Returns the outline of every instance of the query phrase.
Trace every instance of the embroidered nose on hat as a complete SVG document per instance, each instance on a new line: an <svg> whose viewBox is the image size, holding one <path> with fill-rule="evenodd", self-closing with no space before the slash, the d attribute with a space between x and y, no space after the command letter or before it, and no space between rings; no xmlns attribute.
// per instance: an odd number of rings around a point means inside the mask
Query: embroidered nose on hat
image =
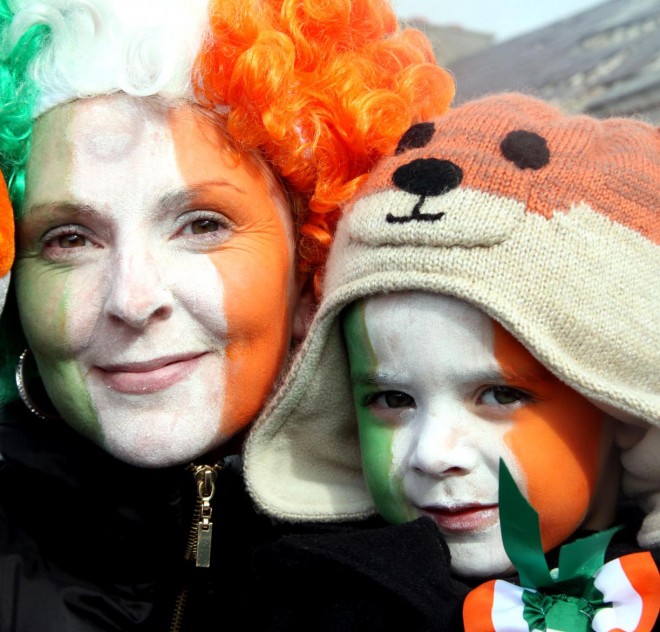
<svg viewBox="0 0 660 632"><path fill-rule="evenodd" d="M399 216L388 213L386 217L386 222L403 224L412 221L436 221L442 219L445 213L421 213L420 211L427 197L441 195L459 186L463 176L462 170L455 164L448 160L441 160L434 158L424 158L414 160L396 169L392 176L392 182L400 190L420 196L410 215L404 216ZM422 148L429 144L435 134L436 128L434 122L425 122L413 125L402 136L396 148L395 155L399 155L409 150Z"/></svg>
<svg viewBox="0 0 660 632"><path fill-rule="evenodd" d="M444 216L443 212L429 214L420 212L421 207L425 204L427 196L439 196L458 187L462 181L463 173L459 166L448 160L442 160L434 158L414 159L395 170L392 176L392 180L395 186L404 191L421 197L412 210L411 214L406 216L396 216L390 213L386 217L386 221L390 223L404 223L412 221L438 221Z"/></svg>

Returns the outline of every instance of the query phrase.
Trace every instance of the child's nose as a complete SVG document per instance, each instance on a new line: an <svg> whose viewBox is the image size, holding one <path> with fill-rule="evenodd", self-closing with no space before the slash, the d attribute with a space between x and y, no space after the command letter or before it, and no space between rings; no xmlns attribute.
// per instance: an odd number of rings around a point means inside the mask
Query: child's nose
<svg viewBox="0 0 660 632"><path fill-rule="evenodd" d="M430 415L423 422L416 438L410 462L411 467L420 473L437 477L466 475L475 468L477 461L477 453L471 443L468 431L460 412L446 410Z"/></svg>

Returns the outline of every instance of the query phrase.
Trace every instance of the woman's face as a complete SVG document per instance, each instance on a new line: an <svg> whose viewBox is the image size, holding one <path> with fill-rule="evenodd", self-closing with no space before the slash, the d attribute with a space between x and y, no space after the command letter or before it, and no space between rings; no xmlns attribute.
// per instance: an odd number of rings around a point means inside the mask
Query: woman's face
<svg viewBox="0 0 660 632"><path fill-rule="evenodd" d="M256 416L279 373L288 351L296 292L293 226L281 187L251 160L228 149L213 123L187 104L168 110L148 101L116 95L72 102L47 113L36 123L27 174L25 211L18 225L19 247L16 269L16 288L22 324L48 394L65 421L122 460L144 466L165 466L190 460L221 445Z"/></svg>
<svg viewBox="0 0 660 632"><path fill-rule="evenodd" d="M604 413L546 370L517 340L478 309L457 299L419 292L373 296L351 308L344 323L358 420L365 476L379 511L391 522L402 522L425 514L433 519L449 544L454 572L469 576L487 576L507 572L511 566L502 544L499 521L498 486L499 459L504 459L518 485L539 513L543 546L546 551L565 541L581 524L601 528L607 525L616 493L608 492L604 476L606 459L612 451L611 425Z"/></svg>

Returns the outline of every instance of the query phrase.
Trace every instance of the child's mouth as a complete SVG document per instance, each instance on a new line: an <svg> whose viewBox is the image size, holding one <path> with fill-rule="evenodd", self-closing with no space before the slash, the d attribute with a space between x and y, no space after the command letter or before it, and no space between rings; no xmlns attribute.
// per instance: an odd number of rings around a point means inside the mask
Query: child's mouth
<svg viewBox="0 0 660 632"><path fill-rule="evenodd" d="M441 531L447 533L458 533L476 531L480 531L492 526L498 522L499 518L499 512L497 503L492 505L466 505L449 508L439 507L422 507L420 511L432 518Z"/></svg>

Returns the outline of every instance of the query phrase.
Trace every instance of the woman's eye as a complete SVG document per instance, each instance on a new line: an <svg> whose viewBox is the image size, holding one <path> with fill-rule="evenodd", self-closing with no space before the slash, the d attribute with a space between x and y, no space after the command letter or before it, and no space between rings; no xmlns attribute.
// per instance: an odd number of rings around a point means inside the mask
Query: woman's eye
<svg viewBox="0 0 660 632"><path fill-rule="evenodd" d="M412 408L416 407L414 398L405 393L397 391L387 391L372 395L367 403L383 408L390 408L394 409L403 408Z"/></svg>
<svg viewBox="0 0 660 632"><path fill-rule="evenodd" d="M208 243L216 243L218 240L223 241L228 238L231 232L231 224L223 217L216 213L211 213L203 211L193 211L182 216L180 220L180 228L177 234L184 237L199 236L202 240L206 239Z"/></svg>
<svg viewBox="0 0 660 632"><path fill-rule="evenodd" d="M479 398L481 404L493 406L509 406L529 399L529 396L524 392L514 388L502 386L488 388L482 392Z"/></svg>
<svg viewBox="0 0 660 632"><path fill-rule="evenodd" d="M52 242L56 241L58 247L65 249L69 249L82 247L86 246L88 242L87 238L82 235L78 234L69 234L65 235L61 235L49 241Z"/></svg>
<svg viewBox="0 0 660 632"><path fill-rule="evenodd" d="M96 245L85 232L76 226L62 226L51 231L42 238L42 251L47 258L56 260L80 254L74 251L86 251L91 247Z"/></svg>
<svg viewBox="0 0 660 632"><path fill-rule="evenodd" d="M191 222L190 226L192 234L202 234L214 232L218 231L221 227L219 222L214 220L206 219L199 219Z"/></svg>

